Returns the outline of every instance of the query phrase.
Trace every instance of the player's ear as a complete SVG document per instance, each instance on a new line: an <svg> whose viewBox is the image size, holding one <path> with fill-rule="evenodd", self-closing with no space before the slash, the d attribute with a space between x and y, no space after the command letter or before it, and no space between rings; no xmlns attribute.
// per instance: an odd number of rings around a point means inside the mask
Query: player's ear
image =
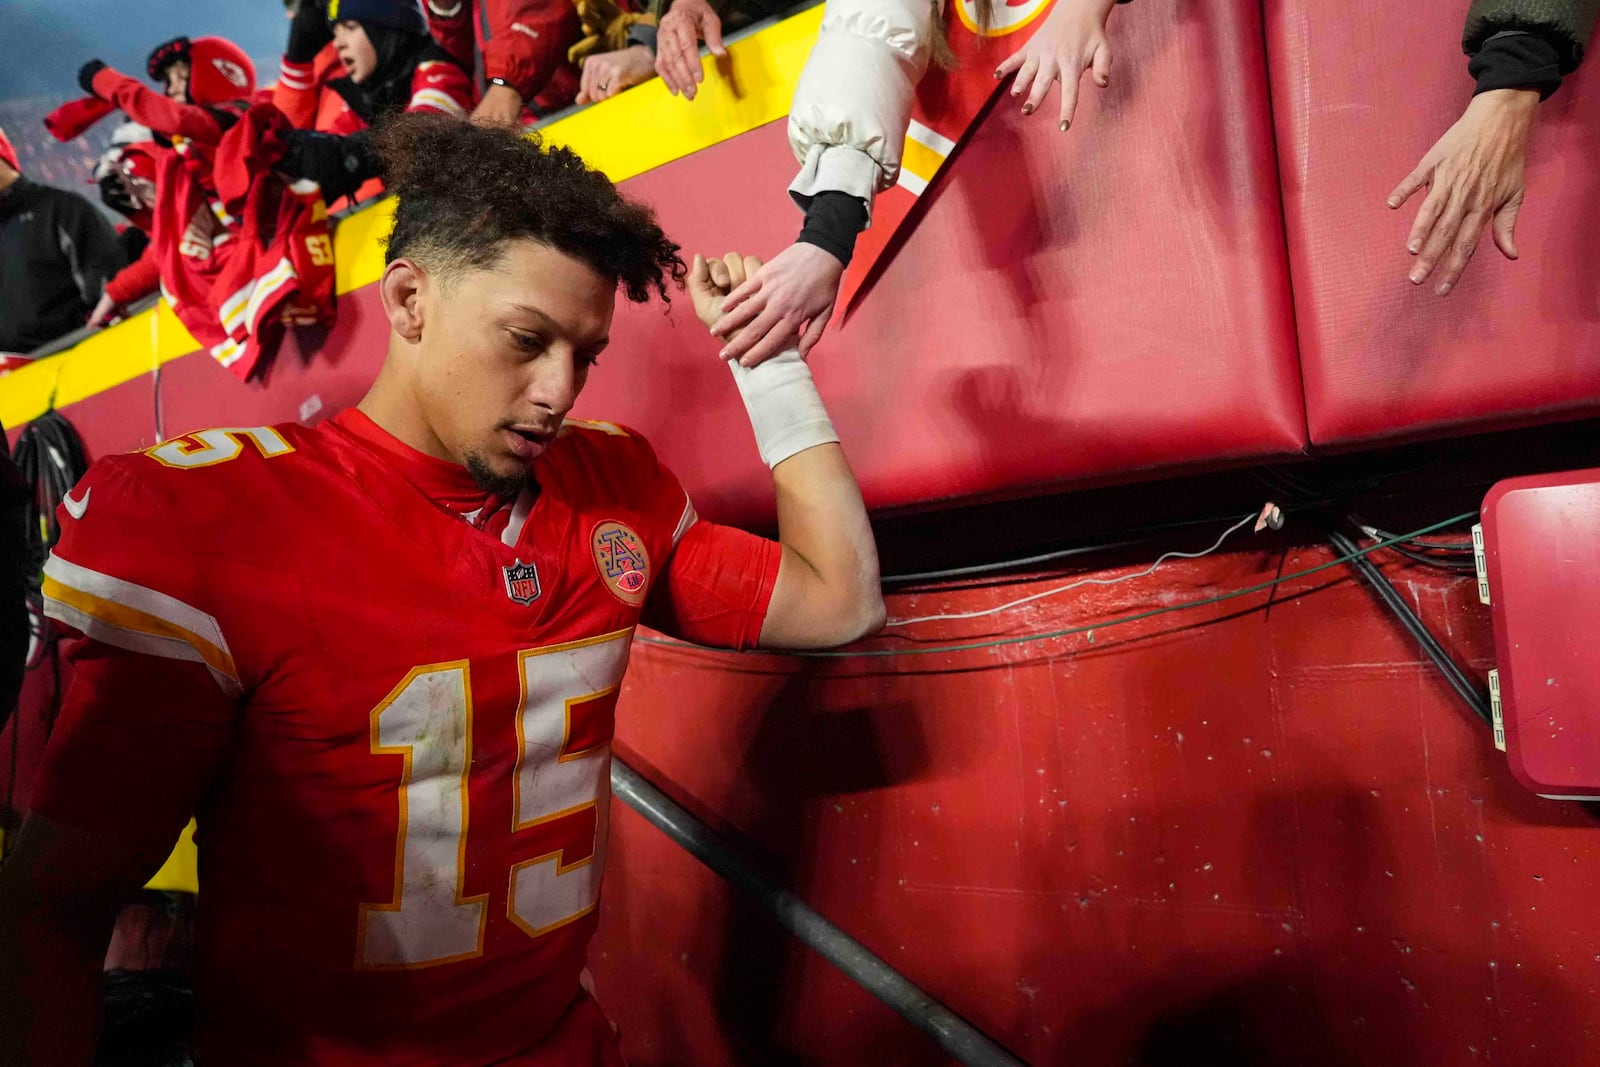
<svg viewBox="0 0 1600 1067"><path fill-rule="evenodd" d="M386 267L380 281L380 293L384 309L394 333L410 343L417 343L420 339L424 323L422 293L429 280L426 272L412 260L403 257L390 262Z"/></svg>

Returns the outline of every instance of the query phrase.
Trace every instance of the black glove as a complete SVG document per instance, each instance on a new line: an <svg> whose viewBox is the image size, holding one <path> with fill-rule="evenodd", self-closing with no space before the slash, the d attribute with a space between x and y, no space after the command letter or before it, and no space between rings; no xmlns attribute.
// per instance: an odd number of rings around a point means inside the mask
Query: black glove
<svg viewBox="0 0 1600 1067"><path fill-rule="evenodd" d="M327 18L326 5L322 0L301 0L291 21L284 59L291 63L300 64L310 63L332 39L332 32Z"/></svg>
<svg viewBox="0 0 1600 1067"><path fill-rule="evenodd" d="M292 178L317 181L327 202L354 194L363 183L381 174L381 163L370 141L370 131L364 130L345 136L302 130L289 130L284 133L286 152L275 169Z"/></svg>
<svg viewBox="0 0 1600 1067"><path fill-rule="evenodd" d="M94 59L83 65L78 72L78 83L85 93L92 96L98 95L93 87L93 80L100 71L106 69L107 65L102 60Z"/></svg>

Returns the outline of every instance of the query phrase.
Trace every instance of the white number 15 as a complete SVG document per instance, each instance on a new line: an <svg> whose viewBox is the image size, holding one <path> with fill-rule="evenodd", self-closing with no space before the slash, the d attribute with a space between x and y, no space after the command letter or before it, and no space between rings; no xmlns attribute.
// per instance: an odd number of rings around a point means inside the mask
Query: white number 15
<svg viewBox="0 0 1600 1067"><path fill-rule="evenodd" d="M362 969L418 968L473 958L482 953L488 914L488 894L465 895L473 710L470 674L466 660L415 667L370 714L372 753L403 757L392 898L387 902L360 904L356 966ZM586 916L597 905L606 841L610 754L609 738L583 746L595 714L608 714L627 663L632 629L594 638L517 653L522 692L515 720L518 741L510 832L594 812L595 836L586 854L560 849L516 864L509 870L508 920L534 938Z"/></svg>

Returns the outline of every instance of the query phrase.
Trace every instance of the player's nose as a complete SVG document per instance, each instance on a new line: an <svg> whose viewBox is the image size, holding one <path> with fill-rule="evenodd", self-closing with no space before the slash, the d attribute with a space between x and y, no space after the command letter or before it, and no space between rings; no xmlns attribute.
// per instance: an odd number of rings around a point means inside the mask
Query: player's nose
<svg viewBox="0 0 1600 1067"><path fill-rule="evenodd" d="M571 358L540 359L535 362L536 372L525 393L525 398L535 406L558 418L564 416L574 406L579 387L579 381L574 362Z"/></svg>

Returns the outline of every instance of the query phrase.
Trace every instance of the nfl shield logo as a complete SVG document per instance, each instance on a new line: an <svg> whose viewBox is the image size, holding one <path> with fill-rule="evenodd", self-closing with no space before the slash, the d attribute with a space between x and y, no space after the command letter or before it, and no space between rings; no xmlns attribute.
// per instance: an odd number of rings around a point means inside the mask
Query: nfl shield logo
<svg viewBox="0 0 1600 1067"><path fill-rule="evenodd" d="M515 602L524 605L532 604L542 593L536 568L533 564L523 564L518 560L512 564L503 568L507 595Z"/></svg>

